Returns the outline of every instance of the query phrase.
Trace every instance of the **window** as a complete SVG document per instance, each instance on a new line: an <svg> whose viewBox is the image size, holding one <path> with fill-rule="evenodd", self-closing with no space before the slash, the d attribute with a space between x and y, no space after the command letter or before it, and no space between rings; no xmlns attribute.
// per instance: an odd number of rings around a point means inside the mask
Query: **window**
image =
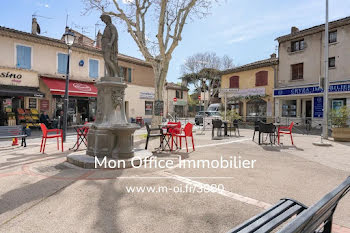
<svg viewBox="0 0 350 233"><path fill-rule="evenodd" d="M132 81L132 70L131 68L121 67L120 68L120 74L123 78L125 81L130 82Z"/></svg>
<svg viewBox="0 0 350 233"><path fill-rule="evenodd" d="M282 103L282 117L296 117L297 101L295 100L284 100Z"/></svg>
<svg viewBox="0 0 350 233"><path fill-rule="evenodd" d="M304 39L300 40L291 42L291 51L293 52L297 51L304 50L305 46Z"/></svg>
<svg viewBox="0 0 350 233"><path fill-rule="evenodd" d="M329 68L335 68L335 57L330 57L328 63Z"/></svg>
<svg viewBox="0 0 350 233"><path fill-rule="evenodd" d="M291 65L292 71L292 80L298 80L303 79L303 63L301 63L297 64Z"/></svg>
<svg viewBox="0 0 350 233"><path fill-rule="evenodd" d="M16 45L17 60L16 67L18 68L27 69L31 69L31 47L20 45Z"/></svg>
<svg viewBox="0 0 350 233"><path fill-rule="evenodd" d="M130 68L128 68L128 82L132 82L132 69Z"/></svg>
<svg viewBox="0 0 350 233"><path fill-rule="evenodd" d="M256 73L256 84L254 85L259 86L264 86L268 85L268 71L260 71Z"/></svg>
<svg viewBox="0 0 350 233"><path fill-rule="evenodd" d="M337 31L332 31L334 32L329 32L329 43L333 43L337 42Z"/></svg>
<svg viewBox="0 0 350 233"><path fill-rule="evenodd" d="M230 78L230 82L229 84L230 88L239 88L239 76L233 76L231 77Z"/></svg>
<svg viewBox="0 0 350 233"><path fill-rule="evenodd" d="M176 90L176 98L179 99L183 99L183 91L179 90Z"/></svg>
<svg viewBox="0 0 350 233"><path fill-rule="evenodd" d="M121 67L119 67L120 71L120 76L124 78L124 80L126 80L127 74L127 68L119 66Z"/></svg>
<svg viewBox="0 0 350 233"><path fill-rule="evenodd" d="M58 53L58 73L61 74L66 74L67 72L67 66L68 58L68 54Z"/></svg>
<svg viewBox="0 0 350 233"><path fill-rule="evenodd" d="M99 61L94 59L89 59L89 77L92 78L98 78L99 76L98 71L99 71L98 67L99 69Z"/></svg>
<svg viewBox="0 0 350 233"><path fill-rule="evenodd" d="M153 102L149 101L145 101L145 115L152 115L153 113Z"/></svg>

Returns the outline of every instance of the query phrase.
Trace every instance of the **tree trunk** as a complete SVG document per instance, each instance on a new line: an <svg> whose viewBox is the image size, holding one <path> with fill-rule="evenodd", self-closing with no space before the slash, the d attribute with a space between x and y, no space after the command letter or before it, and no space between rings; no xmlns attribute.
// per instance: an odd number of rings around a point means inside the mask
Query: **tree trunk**
<svg viewBox="0 0 350 233"><path fill-rule="evenodd" d="M152 62L152 66L154 71L155 93L155 101L164 101L163 96L163 92L165 84L169 66L169 61L158 61L160 60ZM162 118L164 115L164 108L163 111L163 116L155 116L155 112L153 110L152 123L152 127L158 127L158 125L162 123Z"/></svg>

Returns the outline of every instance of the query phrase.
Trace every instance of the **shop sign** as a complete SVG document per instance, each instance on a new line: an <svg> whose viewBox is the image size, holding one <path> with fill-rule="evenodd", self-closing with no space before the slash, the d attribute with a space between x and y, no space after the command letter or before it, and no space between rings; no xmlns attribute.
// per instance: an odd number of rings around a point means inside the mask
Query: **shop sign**
<svg viewBox="0 0 350 233"><path fill-rule="evenodd" d="M32 109L36 109L37 107L37 99L35 98L29 98L29 108Z"/></svg>
<svg viewBox="0 0 350 233"><path fill-rule="evenodd" d="M91 87L89 85L82 83L73 83L73 87L81 91L88 92L92 91L91 90Z"/></svg>
<svg viewBox="0 0 350 233"><path fill-rule="evenodd" d="M48 111L49 109L49 100L40 100L40 110L43 111Z"/></svg>
<svg viewBox="0 0 350 233"><path fill-rule="evenodd" d="M155 116L163 116L163 114L164 102L162 101L155 101L154 104L154 109L155 113L154 111Z"/></svg>
<svg viewBox="0 0 350 233"><path fill-rule="evenodd" d="M312 86L312 87L292 88L284 89L280 89L274 90L274 96L282 96L295 95L299 95L318 94L323 93L323 89L318 86ZM330 93L339 92L350 92L350 84L337 84L333 85L330 85L329 87L329 91Z"/></svg>
<svg viewBox="0 0 350 233"><path fill-rule="evenodd" d="M232 88L228 88L226 89L221 89L220 92L220 96L222 97L224 93L225 95L226 93L227 97L239 97L254 96L261 95L259 96L264 96L266 92L265 93L265 88L256 88L240 89Z"/></svg>
<svg viewBox="0 0 350 233"><path fill-rule="evenodd" d="M321 96L317 96L319 97L314 97L314 101L312 102L314 102L313 117L316 118L323 118L323 97Z"/></svg>
<svg viewBox="0 0 350 233"><path fill-rule="evenodd" d="M154 99L155 94L152 92L140 92L140 97L138 98L143 99Z"/></svg>
<svg viewBox="0 0 350 233"><path fill-rule="evenodd" d="M187 104L187 101L183 100L177 100L174 105L176 105L183 106Z"/></svg>
<svg viewBox="0 0 350 233"><path fill-rule="evenodd" d="M11 79L12 82L19 83L21 82L22 76L21 74L12 73L9 71L5 72L1 72L0 77L6 79Z"/></svg>

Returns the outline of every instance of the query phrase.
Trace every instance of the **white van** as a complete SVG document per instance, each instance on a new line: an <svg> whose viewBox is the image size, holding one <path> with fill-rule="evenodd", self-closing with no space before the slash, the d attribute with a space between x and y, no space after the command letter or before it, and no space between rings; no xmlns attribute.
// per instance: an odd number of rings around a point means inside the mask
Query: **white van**
<svg viewBox="0 0 350 233"><path fill-rule="evenodd" d="M221 108L221 104L220 103L216 103L214 104L210 104L207 110L208 111L213 112L216 111L214 112L218 112L222 109L219 108Z"/></svg>

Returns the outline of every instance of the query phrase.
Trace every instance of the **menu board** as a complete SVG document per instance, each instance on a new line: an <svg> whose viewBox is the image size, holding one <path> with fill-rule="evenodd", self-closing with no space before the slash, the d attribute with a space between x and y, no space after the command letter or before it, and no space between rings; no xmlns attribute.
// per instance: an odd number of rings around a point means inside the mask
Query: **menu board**
<svg viewBox="0 0 350 233"><path fill-rule="evenodd" d="M42 100L44 99L40 100L40 111L48 111L49 109L49 100Z"/></svg>
<svg viewBox="0 0 350 233"><path fill-rule="evenodd" d="M155 116L163 116L163 114L164 102L162 101L154 101L154 106Z"/></svg>
<svg viewBox="0 0 350 233"><path fill-rule="evenodd" d="M29 109L36 109L37 107L37 99L35 98L29 98Z"/></svg>

